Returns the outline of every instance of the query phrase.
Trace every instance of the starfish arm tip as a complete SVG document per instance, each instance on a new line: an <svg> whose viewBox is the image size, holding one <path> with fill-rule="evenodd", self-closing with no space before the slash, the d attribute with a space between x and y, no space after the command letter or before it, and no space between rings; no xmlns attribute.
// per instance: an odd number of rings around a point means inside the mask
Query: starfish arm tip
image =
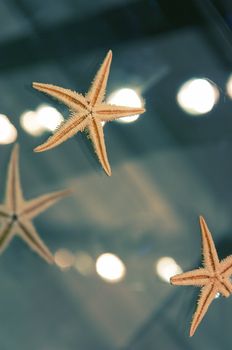
<svg viewBox="0 0 232 350"><path fill-rule="evenodd" d="M44 143L34 148L33 151L37 153L46 151L54 147L51 147L47 146L46 142L44 142Z"/></svg>
<svg viewBox="0 0 232 350"><path fill-rule="evenodd" d="M73 195L75 191L74 188L69 188L64 190L63 189L62 193L64 197Z"/></svg>
<svg viewBox="0 0 232 350"><path fill-rule="evenodd" d="M36 82L32 82L32 87L36 89L39 87L40 83Z"/></svg>
<svg viewBox="0 0 232 350"><path fill-rule="evenodd" d="M48 261L47 259L47 261L50 265L54 265L55 264L55 260L53 254Z"/></svg>
<svg viewBox="0 0 232 350"><path fill-rule="evenodd" d="M72 195L76 193L77 191L76 187L74 187L74 185L70 187L66 190L70 193L67 195Z"/></svg>
<svg viewBox="0 0 232 350"><path fill-rule="evenodd" d="M205 221L204 217L201 215L200 214L199 219L200 223L204 223Z"/></svg>
<svg viewBox="0 0 232 350"><path fill-rule="evenodd" d="M142 114L146 112L146 110L143 106L140 110L139 114Z"/></svg>
<svg viewBox="0 0 232 350"><path fill-rule="evenodd" d="M105 169L106 174L110 177L112 174L111 168L107 169Z"/></svg>
<svg viewBox="0 0 232 350"><path fill-rule="evenodd" d="M32 150L36 153L42 152L42 149L41 151L40 146L38 146Z"/></svg>
<svg viewBox="0 0 232 350"><path fill-rule="evenodd" d="M189 337L192 337L194 335L195 331L194 328L193 330L191 326L190 330Z"/></svg>

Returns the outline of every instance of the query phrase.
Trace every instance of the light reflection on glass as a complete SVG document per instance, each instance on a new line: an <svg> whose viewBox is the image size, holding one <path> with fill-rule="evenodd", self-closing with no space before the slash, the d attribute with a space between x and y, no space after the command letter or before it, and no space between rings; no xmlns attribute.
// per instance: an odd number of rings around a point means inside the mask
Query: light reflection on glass
<svg viewBox="0 0 232 350"><path fill-rule="evenodd" d="M112 282L113 283L118 282L123 279L126 273L126 268L124 264L121 259L117 256L111 253L104 253L97 258L96 265L96 270L99 276L108 282Z"/></svg>
<svg viewBox="0 0 232 350"><path fill-rule="evenodd" d="M232 100L232 73L229 77L229 78L226 85L226 90L228 95Z"/></svg>
<svg viewBox="0 0 232 350"><path fill-rule="evenodd" d="M122 88L112 93L107 100L107 103L124 106L131 107L142 107L143 103L141 98L138 93L134 90L129 88ZM138 119L140 115L132 115L134 116L123 117L116 120L117 122L126 123L130 123L135 121Z"/></svg>
<svg viewBox="0 0 232 350"><path fill-rule="evenodd" d="M160 278L164 281L169 283L170 282L170 278L175 275L183 272L181 268L176 262L173 258L169 257L161 257L154 265L154 269L155 267L156 272Z"/></svg>
<svg viewBox="0 0 232 350"><path fill-rule="evenodd" d="M34 111L25 111L20 117L20 123L22 127L25 131L33 136L38 136L42 135L45 131L55 131L58 126L62 123L64 119L60 112L55 108L51 106L44 104L42 104L38 106L38 108Z"/></svg>
<svg viewBox="0 0 232 350"><path fill-rule="evenodd" d="M64 269L69 269L73 264L74 260L74 256L73 255L69 250L65 249L59 249L55 254L54 256L55 262L60 268L66 270Z"/></svg>
<svg viewBox="0 0 232 350"><path fill-rule="evenodd" d="M32 111L26 111L20 115L20 123L23 129L28 133L34 136L40 136L44 132L44 128L39 122L37 118L36 112Z"/></svg>
<svg viewBox="0 0 232 350"><path fill-rule="evenodd" d="M74 266L78 271L81 274L86 276L92 274L94 271L94 261L91 256L86 253L83 251L79 251L75 256Z"/></svg>
<svg viewBox="0 0 232 350"><path fill-rule="evenodd" d="M192 79L184 83L180 88L177 94L177 101L181 108L186 112L193 115L199 115L207 113L211 111L219 98L219 91L216 86L206 79Z"/></svg>
<svg viewBox="0 0 232 350"><path fill-rule="evenodd" d="M15 127L10 121L6 115L0 114L0 144L9 144L14 142L17 138L17 131Z"/></svg>
<svg viewBox="0 0 232 350"><path fill-rule="evenodd" d="M61 114L57 109L53 107L48 105L42 104L36 109L37 119L40 125L46 129L50 131L54 131L61 123L64 120L62 115Z"/></svg>

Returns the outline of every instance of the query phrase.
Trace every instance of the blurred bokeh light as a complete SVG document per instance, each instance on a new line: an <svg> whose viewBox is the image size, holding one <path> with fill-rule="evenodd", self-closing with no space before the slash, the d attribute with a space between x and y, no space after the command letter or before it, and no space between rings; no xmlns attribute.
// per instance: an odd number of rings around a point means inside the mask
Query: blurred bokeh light
<svg viewBox="0 0 232 350"><path fill-rule="evenodd" d="M112 93L109 97L107 101L108 103L118 105L130 107L142 107L143 105L142 99L138 93L134 90L130 88L122 88ZM117 122L126 123L130 123L136 121L139 117L141 115L135 115L131 116L120 118L116 120Z"/></svg>
<svg viewBox="0 0 232 350"><path fill-rule="evenodd" d="M182 269L181 268L176 262L173 258L169 257L162 257L155 263L154 267L159 277L164 281L169 283L171 277L177 274L182 273Z"/></svg>
<svg viewBox="0 0 232 350"><path fill-rule="evenodd" d="M15 142L15 141L17 138L17 131L15 127L10 121L8 117L6 115L0 114L0 144L9 144Z"/></svg>
<svg viewBox="0 0 232 350"><path fill-rule="evenodd" d="M33 136L39 136L45 132L46 131L55 131L56 128L61 124L64 119L60 112L55 108L46 104L42 104L38 106L38 108L34 111L26 111L20 115L20 122L23 129L28 133Z"/></svg>
<svg viewBox="0 0 232 350"><path fill-rule="evenodd" d="M96 265L96 270L99 276L105 280L109 282L118 282L123 279L124 275L125 277L126 270L125 266L121 259L117 256L111 253L104 253L97 258Z"/></svg>
<svg viewBox="0 0 232 350"><path fill-rule="evenodd" d="M219 96L219 91L216 86L206 79L191 79L183 84L180 88L177 94L177 101L179 105L183 110L189 114L196 115L201 115L207 113L211 111L218 100Z"/></svg>
<svg viewBox="0 0 232 350"><path fill-rule="evenodd" d="M69 250L65 249L58 249L60 250L56 251L55 256L54 255L55 262L60 268L66 270L64 269L69 269L73 264L74 260L74 256L73 255Z"/></svg>

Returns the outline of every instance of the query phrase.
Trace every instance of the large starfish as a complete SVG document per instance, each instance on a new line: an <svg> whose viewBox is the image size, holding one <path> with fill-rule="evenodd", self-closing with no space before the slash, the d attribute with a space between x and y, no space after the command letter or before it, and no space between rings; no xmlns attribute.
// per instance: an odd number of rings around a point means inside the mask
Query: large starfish
<svg viewBox="0 0 232 350"><path fill-rule="evenodd" d="M16 233L36 252L49 263L53 263L54 261L52 254L40 238L32 222L32 219L63 197L71 193L67 190L59 191L43 195L37 198L26 201L23 196L20 182L20 178L18 164L18 145L16 144L13 149L8 169L8 174L6 188L5 199L4 204L0 204L0 221L1 225L0 232L0 252L4 251Z"/></svg>
<svg viewBox="0 0 232 350"><path fill-rule="evenodd" d="M111 176L111 170L107 155L104 138L102 122L106 122L127 116L144 113L145 109L143 108L135 108L108 104L103 101L104 99L107 82L112 58L112 52L109 51L96 75L89 92L84 96L73 91L49 84L45 84L34 82L33 87L38 90L52 96L68 106L71 111L71 116L68 120L61 124L55 132L46 142L35 148L34 152L41 152L55 147L62 143L69 138L73 136L79 131L87 130L92 141L94 149L103 168L108 175Z"/></svg>
<svg viewBox="0 0 232 350"><path fill-rule="evenodd" d="M200 217L200 223L202 235L203 261L204 267L177 275L171 278L171 283L174 285L190 285L202 287L200 296L196 310L193 316L190 332L190 336L192 336L206 313L208 308L218 292L225 297L228 297L232 292L232 285L229 277L232 275L232 254L221 261L220 261L210 232L203 217Z"/></svg>

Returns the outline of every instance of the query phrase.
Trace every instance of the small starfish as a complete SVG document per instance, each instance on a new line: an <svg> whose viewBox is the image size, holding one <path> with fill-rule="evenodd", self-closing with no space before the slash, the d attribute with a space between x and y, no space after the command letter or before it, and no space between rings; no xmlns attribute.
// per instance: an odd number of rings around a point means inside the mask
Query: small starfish
<svg viewBox="0 0 232 350"><path fill-rule="evenodd" d="M4 204L0 204L0 220L1 224L0 233L0 253L4 251L16 233L36 252L49 263L53 263L54 259L51 253L39 236L32 222L32 219L63 197L71 193L69 190L55 192L43 195L37 198L26 201L23 196L20 182L20 178L18 164L18 145L16 144L13 149L9 164L5 198Z"/></svg>
<svg viewBox="0 0 232 350"><path fill-rule="evenodd" d="M210 232L203 217L200 217L200 223L202 234L203 262L204 268L201 268L174 276L170 280L173 285L190 285L202 287L200 296L197 308L193 316L190 332L190 336L193 336L198 326L206 313L208 308L213 300L214 300L217 293L221 293L224 297L228 297L232 292L232 285L229 277L232 275L232 254L221 261L220 261Z"/></svg>
<svg viewBox="0 0 232 350"><path fill-rule="evenodd" d="M111 176L111 170L107 155L104 137L102 122L108 122L122 117L145 113L145 108L135 108L108 104L103 102L110 68L112 57L112 53L110 50L96 75L91 87L85 97L82 95L73 91L49 84L45 84L34 82L33 87L38 90L52 96L68 106L71 112L71 117L59 126L53 135L44 143L33 150L36 152L42 152L57 146L76 134L79 131L87 130L92 141L94 149L103 168L108 175Z"/></svg>

